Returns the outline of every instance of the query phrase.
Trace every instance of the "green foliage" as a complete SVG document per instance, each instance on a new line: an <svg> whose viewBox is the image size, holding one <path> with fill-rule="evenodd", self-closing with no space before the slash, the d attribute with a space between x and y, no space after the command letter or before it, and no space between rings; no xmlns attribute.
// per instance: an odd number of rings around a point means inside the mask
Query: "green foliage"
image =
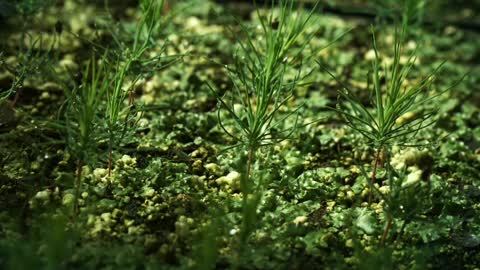
<svg viewBox="0 0 480 270"><path fill-rule="evenodd" d="M163 15L162 13L166 5L164 0L159 1L151 0L142 0L139 4L139 8L141 12L139 20L131 24L123 25L119 25L115 28L110 25L115 25L112 21L106 26L111 33L116 46L111 51L118 60L124 62L124 67L130 76L133 71L136 76L141 76L138 74L143 73L142 76L148 75L155 71L161 70L170 64L178 60L178 56L173 56L166 58L164 54L165 48L168 43L168 40L163 41L160 47L154 56L149 57L145 57L145 52L150 49L155 48L158 44L158 39L161 35L166 33L166 28L172 17L171 15Z"/></svg>
<svg viewBox="0 0 480 270"><path fill-rule="evenodd" d="M128 89L124 89L125 83L130 67L131 61L123 64L117 62L115 70L107 73L103 80L111 83L106 89L106 96L105 119L109 143L109 156L108 163L109 175L111 171L113 146L119 144L122 140L125 134L126 129L131 122L132 124L134 119L130 115L132 103L134 101L130 101L126 107L125 103L126 99L131 93L137 79L132 83Z"/></svg>
<svg viewBox="0 0 480 270"><path fill-rule="evenodd" d="M141 1L136 12L129 2L127 10L113 9L109 33L97 19L82 20L92 14L102 14L102 1L68 1L68 6L56 6L45 13L74 12L88 3L88 7L61 19L66 27L57 44L67 41L69 25L80 22L82 39L70 48L56 46L49 57L60 57L43 66L58 74L53 80L40 70L27 74L17 107L0 109L0 206L0 250L0 269L111 269L413 269L437 268L460 269L478 269L480 238L478 170L479 128L476 86L478 81L474 75L452 92L441 91L474 64L478 35L449 27L441 36L419 28L412 32L397 30L394 46L383 51L383 44L391 44L392 28L386 24L378 28L373 54L370 84L361 82L366 73L363 56L369 29L357 28L337 48L311 53L331 40L338 32L359 23L328 15L313 16L296 39L293 21L301 26L310 14L296 13L290 2L273 11L247 10L241 17L253 16L236 36L239 43L233 56L235 39L223 27L237 27L219 11L229 7L203 1L183 1L194 5L195 10L180 14L171 26L164 26L167 21L156 1ZM304 84L304 78L315 63L307 61L319 57L336 71L350 90L343 89L339 99L340 116L365 133L348 129L325 105L335 103L335 82L322 74L309 74L319 82ZM77 164L76 203L81 206L81 214L69 221L39 222L32 214L56 217L61 210L72 207L71 170ZM412 146L446 136L451 135L426 151L427 161L411 153L404 159L402 146ZM28 49L18 49L16 35L5 40L4 63L11 63ZM8 90L16 73L1 69L0 84ZM53 26L57 18L46 17L38 27L31 29L33 35ZM113 153L114 173L109 177L103 163L108 152ZM166 52L187 53L184 64L165 57ZM216 83L214 94L200 83L206 78ZM327 116L316 125L296 124L301 115L305 122ZM17 214L21 215L21 233L8 225L16 222ZM79 239L70 239L71 230L64 229L79 226ZM207 58L230 63L225 69L211 63ZM218 150L227 144L237 150L219 154ZM371 162L370 150L376 150L373 167L359 164ZM437 71L438 59L444 57L450 60ZM137 97L153 103L146 110ZM418 76L433 71L429 82ZM369 206L365 201L370 193L376 196ZM8 118L14 118L14 124L4 128ZM372 174L379 180L366 185ZM47 206L55 207L55 212L44 212ZM414 43L426 45L410 51ZM173 69L161 70L170 63L175 64ZM54 117L63 101L59 117ZM172 42L163 41L168 34ZM89 61L90 49L95 56Z"/></svg>
<svg viewBox="0 0 480 270"><path fill-rule="evenodd" d="M133 103L133 90L138 80L149 76L154 72L163 69L180 59L176 56L168 57L164 56L167 43L165 41L154 57L145 57L146 51L155 47L155 39L166 24L167 20L163 18L162 13L164 6L164 1L142 0L140 3L141 17L139 22L134 25L134 38L131 44L125 44L116 39L119 50L113 52L117 58L114 63L115 70L104 79L109 80L113 83L106 92L106 105L105 118L107 125L107 130L109 141L109 155L108 162L109 176L111 171L113 146L121 143L125 136L125 133L135 125L135 115L132 115L139 110L132 111ZM125 103L127 96L129 98L127 106ZM125 89L126 82L130 85Z"/></svg>
<svg viewBox="0 0 480 270"><path fill-rule="evenodd" d="M423 105L451 88L433 94L429 93L433 79L440 68L442 64L435 68L433 72L416 84L407 83L407 78L415 64L415 50L409 54L406 63L401 64L400 59L404 52L404 38L407 27L405 24L400 34L396 32L394 49L393 64L389 69L382 69L379 53L374 34L373 38L373 48L375 52L375 58L372 64L372 74L374 98L371 103L375 109L372 113L352 91L346 88L339 92L341 99L346 103L339 102L335 110L342 115L348 125L368 139L375 147L379 148L393 143L401 145L411 145L419 131L433 124L432 118L436 111L419 111ZM384 78L385 84L380 83ZM414 117L405 117L412 114ZM380 74L384 74L383 79Z"/></svg>
<svg viewBox="0 0 480 270"><path fill-rule="evenodd" d="M0 241L0 267L7 270L26 269L36 269L57 270L66 269L68 261L73 254L78 236L72 229L68 229L68 220L66 216L57 214L47 218L41 218L35 219L36 223L32 229L24 235L19 234L15 240L2 238Z"/></svg>
<svg viewBox="0 0 480 270"><path fill-rule="evenodd" d="M0 67L10 72L14 76L13 81L8 89L0 89L0 103L6 100L17 93L23 86L26 79L41 74L50 61L50 52L52 51L54 44L46 51L35 50L37 46L42 46L43 38L40 36L34 39L30 37L28 46L22 46L17 55L18 59L18 64L14 65L9 65L4 57L3 52L0 52Z"/></svg>
<svg viewBox="0 0 480 270"><path fill-rule="evenodd" d="M66 116L66 135L67 145L72 153L80 160L86 164L93 164L99 135L96 131L100 127L99 116L101 103L104 96L110 85L110 80L102 78L107 69L107 64L102 58L98 66L94 56L88 63L83 74L83 79L81 85L75 88L71 91L66 91L67 99Z"/></svg>
<svg viewBox="0 0 480 270"><path fill-rule="evenodd" d="M240 249L238 257L242 258L247 255L246 245L251 234L258 226L258 208L262 199L262 193L270 176L266 170L260 170L255 175L252 169L256 162L257 152L265 146L277 145L281 142L291 137L298 126L299 112L303 105L292 106L294 93L298 85L303 85L304 79L311 73L305 73L302 67L320 50L329 46L336 41L338 37L324 47L313 48L311 54L307 55L303 52L318 32L305 30L314 28L315 23L314 14L317 5L308 12L302 12L300 5L297 11L295 1L288 0L270 1L270 12L266 14L257 7L255 13L259 23L258 27L249 28L240 22L239 24L246 39L237 38L238 47L234 57L233 65L225 67L233 84L231 91L222 94L209 83L206 83L218 99L217 115L220 126L225 133L234 140L234 145L227 148L239 148L241 152L240 164L236 168L241 172L240 187L242 194L242 223L240 233ZM223 118L223 111L229 120L233 120L233 125L227 125L227 121ZM294 123L290 126L284 127L286 122ZM287 105L290 110L285 112ZM276 11L275 6L280 7Z"/></svg>
<svg viewBox="0 0 480 270"><path fill-rule="evenodd" d="M97 145L102 135L98 131L101 127L101 123L99 119L100 105L105 93L110 85L110 81L101 76L106 73L107 66L103 58L98 65L93 56L84 70L82 84L71 91L65 91L67 101L65 115L65 138L67 147L77 160L75 188L75 197L73 209L75 215L78 213L78 201L80 194L82 179L82 170L84 165L92 165L96 162L97 150Z"/></svg>
<svg viewBox="0 0 480 270"><path fill-rule="evenodd" d="M248 154L242 156L243 163L240 165L242 174L240 181L242 196L242 227L240 235L240 258L246 250L245 245L250 235L256 226L258 204L261 198L261 193L252 180L252 167L255 163L257 150L262 147L276 144L290 137L295 127L279 131L276 130L285 120L299 112L300 106L283 116L277 119L281 109L292 99L294 90L302 77L302 63L301 54L315 33L304 34L306 27L313 23L312 16L315 8L305 16L299 12L295 15L294 8L294 1L288 0L271 1L272 10L276 3L280 8L277 15L272 11L265 17L257 6L256 12L260 25L262 39L255 39L255 30L251 29L240 23L247 40L238 39L239 49L234 57L233 68L227 67L233 86L232 91L223 96L208 83L218 100L218 117L219 123L224 132L235 140L233 147L239 147ZM221 115L222 110L226 111L228 116L234 120L234 133L228 131L223 122ZM296 74L293 80L288 80L286 74L291 69L294 63L297 69ZM297 44L297 40L301 35L306 35L305 40L301 44ZM240 110L235 104L241 104Z"/></svg>
<svg viewBox="0 0 480 270"><path fill-rule="evenodd" d="M161 13L163 9L164 1L142 0L140 3L140 8L142 12L140 20L134 27L135 31L134 36L133 43L128 46L117 40L120 50L115 52L117 60L113 63L116 68L110 79L113 83L111 90L107 91L107 101L106 116L109 132L112 132L113 127L119 122L119 116L126 98L132 90L138 80L145 76L143 70L138 70L137 64L144 67L154 62L160 62L163 56L164 48L154 57L149 59L145 59L145 52L154 46L153 38L156 30L161 26ZM129 75L131 75L134 74L128 89L123 89Z"/></svg>
<svg viewBox="0 0 480 270"><path fill-rule="evenodd" d="M52 0L18 0L20 1L16 1L16 8L19 13L25 16L26 15L31 15L38 12L43 9L52 5L56 1Z"/></svg>
<svg viewBox="0 0 480 270"><path fill-rule="evenodd" d="M386 164L387 180L389 191L387 196L378 191L379 196L384 200L385 205L384 209L388 215L403 220L404 222L408 222L414 219L416 215L424 212L430 208L432 198L430 198L431 190L429 183L422 182L420 178L409 181L409 176L405 170L407 169L397 170L389 164Z"/></svg>
<svg viewBox="0 0 480 270"><path fill-rule="evenodd" d="M196 260L196 266L192 269L206 270L215 269L216 264L218 257L219 242L217 238L219 234L220 230L219 228L221 224L220 217L221 216L214 212L212 219L206 224L202 230L202 237L199 242L194 248L194 257Z"/></svg>
<svg viewBox="0 0 480 270"><path fill-rule="evenodd" d="M374 33L373 34L373 48L375 55L372 65L372 78L373 84L371 104L373 111L361 101L349 88L339 91L339 101L335 109L345 120L348 126L362 135L376 150L371 178L369 182L370 192L369 202L371 202L377 173L380 167L385 167L388 183L389 191L387 196L376 190L385 203L384 211L386 218L386 223L381 242L382 246L388 237L394 218L399 218L403 220L403 227L415 217L427 204L422 204L414 199L423 191L427 192L425 199L428 197L428 190L419 189L419 184L407 185L407 177L405 173L397 172L390 164L390 157L392 145L408 146L413 147L418 145L418 135L420 131L434 124L438 108L425 109L426 104L442 94L450 90L456 84L436 93L431 93L431 86L436 75L442 66L444 62L437 66L429 75L415 83L411 82L411 72L414 68L416 60L416 49L409 53L403 64L401 58L405 53L404 45L409 26L410 14L404 13L402 28L400 32L396 28L393 52L393 61L390 68L381 68L381 60ZM410 9L410 1L405 8ZM362 172L366 176L366 172L362 167Z"/></svg>
<svg viewBox="0 0 480 270"><path fill-rule="evenodd" d="M391 0L383 1L375 0L371 1L375 8L378 18L383 19L390 19L397 20L402 17L407 20L410 24L419 24L423 23L425 15L426 7L430 7L435 4L440 1L435 1L423 0L419 1L415 0L403 0L399 1Z"/></svg>
<svg viewBox="0 0 480 270"><path fill-rule="evenodd" d="M153 47L154 43L153 39L162 24L162 13L164 1L143 0L139 3L142 14L140 21L134 26L135 32L133 42L129 47L118 41L120 48L119 52L113 52L117 55L117 59L114 65L116 68L110 79L113 83L110 91L107 91L107 106L106 117L110 133L115 125L119 122L119 116L126 98L131 92L137 81L141 78L146 76L144 68L148 68L149 73L165 67L161 64L165 47L163 46L156 56L151 58L145 58L145 52ZM128 89L124 89L126 81L129 75L133 75ZM152 63L159 63L152 67ZM138 64L143 68L139 70ZM128 111L130 108L124 108Z"/></svg>
<svg viewBox="0 0 480 270"><path fill-rule="evenodd" d="M151 34L151 33L159 31L160 23L163 19L163 13L165 5L165 0L156 1L148 0L140 0L140 7L144 17L143 18L141 23L145 24L146 36L148 40Z"/></svg>
<svg viewBox="0 0 480 270"><path fill-rule="evenodd" d="M241 25L246 35L246 41L237 40L240 48L235 56L233 68L227 67L231 78L234 85L232 91L223 96L209 84L210 88L216 95L219 102L218 110L219 122L225 133L234 138L237 146L245 145L249 148L256 148L277 143L291 136L293 128L279 131L275 131L281 123L299 111L300 107L295 108L292 112L278 119L279 112L293 96L293 92L303 75L301 71L302 60L299 58L302 52L313 37L315 33L308 33L301 45L296 43L297 39L304 34L305 28L312 23L313 10L305 16L300 13L294 14L294 1L286 1L282 0L277 3L281 7L278 15L272 12L265 17L257 8L257 15L260 23L262 39L254 40L255 30L247 28ZM224 109L235 122L234 127L237 131L233 134L227 130L220 115ZM287 80L286 73L293 63L297 64L297 74L293 80ZM243 106L236 108L235 103L239 103ZM272 8L276 2L272 0Z"/></svg>
<svg viewBox="0 0 480 270"><path fill-rule="evenodd" d="M33 15L40 12L44 9L53 5L56 0L15 0L11 1L7 0L0 0L0 17L4 16L7 18L12 17L15 15L19 15L24 17Z"/></svg>

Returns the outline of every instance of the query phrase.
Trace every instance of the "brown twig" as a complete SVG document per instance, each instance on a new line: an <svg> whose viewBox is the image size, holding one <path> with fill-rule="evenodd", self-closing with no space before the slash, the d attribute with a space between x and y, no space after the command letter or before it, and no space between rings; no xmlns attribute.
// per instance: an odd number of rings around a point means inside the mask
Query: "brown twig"
<svg viewBox="0 0 480 270"><path fill-rule="evenodd" d="M373 190L376 179L377 172L378 166L380 162L380 156L382 149L381 145L380 147L378 147L375 155L374 164L372 175L372 177L370 181L370 189L368 202L370 205L372 200L373 194Z"/></svg>
<svg viewBox="0 0 480 270"><path fill-rule="evenodd" d="M15 109L16 105L18 102L21 92L21 88L17 90L15 94L14 99L11 101L10 106L13 109Z"/></svg>
<svg viewBox="0 0 480 270"><path fill-rule="evenodd" d="M390 229L393 222L393 221L392 217L389 216L387 220L387 222L383 233L382 236L381 240L380 245L383 246L385 242L388 235Z"/></svg>

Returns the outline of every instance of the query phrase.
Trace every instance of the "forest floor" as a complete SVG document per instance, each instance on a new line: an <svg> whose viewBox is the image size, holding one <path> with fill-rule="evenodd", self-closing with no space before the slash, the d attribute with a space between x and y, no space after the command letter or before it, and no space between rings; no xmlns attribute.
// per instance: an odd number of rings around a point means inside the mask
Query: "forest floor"
<svg viewBox="0 0 480 270"><path fill-rule="evenodd" d="M219 269L355 269L479 269L480 261L480 33L449 24L413 27L406 43L406 49L417 48L417 59L406 85L424 78L446 60L429 87L434 93L455 86L417 110L435 109L435 123L417 133L422 147L392 147L391 166L401 169L411 188L399 204L405 215L393 220L385 244L380 244L386 221L384 198L378 194L369 204L369 179L374 165L375 151L358 132L351 129L335 111L339 91L346 84L367 106L372 95L369 80L373 59L371 20L317 13L307 33L316 32L303 54L317 53L303 64L307 83L297 86L292 97L279 113L279 118L286 116L298 105L302 105L297 118L288 118L278 126L278 130L296 126L289 139L259 150L251 179L262 182L254 229L249 237L247 251L238 252L238 237L242 221L242 194L240 186L244 149L226 149L235 143L219 125L219 115L226 129L233 132L234 121L224 112L218 113L218 100L206 82L227 93L234 86L224 65L231 65L243 33L231 13L240 14L244 24L258 30L258 16L253 10L235 10L207 1L181 1L164 12L172 17L147 54L159 52L179 58L160 69L147 73L136 83L131 98L142 108L135 115L135 124L122 142L114 145L112 171L108 177L108 143L101 133L96 141L95 161L82 167L78 214L72 214L78 163L67 144L69 140L60 127L66 120L66 88L81 85L90 55L100 56L103 49L117 42L129 42L129 29L139 15L135 5L112 7L110 17L104 6L65 0L65 4L48 7L36 14L5 19L0 50L0 89L8 89L20 74L26 73L21 87L0 106L0 269L208 269L209 263ZM389 23L377 25L375 34L384 66L391 66L395 27ZM379 192L388 194L388 174L380 167L374 184ZM338 78L337 82L313 60L317 61ZM296 70L291 68L286 75L294 78Z"/></svg>

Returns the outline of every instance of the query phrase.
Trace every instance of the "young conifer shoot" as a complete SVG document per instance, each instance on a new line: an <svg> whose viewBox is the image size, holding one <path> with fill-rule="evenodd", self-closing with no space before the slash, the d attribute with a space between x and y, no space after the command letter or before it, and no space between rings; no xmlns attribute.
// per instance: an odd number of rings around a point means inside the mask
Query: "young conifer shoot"
<svg viewBox="0 0 480 270"><path fill-rule="evenodd" d="M153 38L161 31L160 27L165 25L162 16L165 1L145 0L140 1L141 16L140 21L135 25L133 42L128 46L118 42L121 52L114 63L115 69L110 77L106 78L112 82L111 86L106 92L106 97L107 101L105 114L108 137L108 176L111 175L113 155L113 148L122 142L129 124L134 123L135 118L132 112L132 108L134 104L133 91L136 83L149 72L161 69L174 62L179 58L171 57L166 64L163 61L166 41L157 55L149 58L145 56L147 50L154 48ZM125 87L128 77L131 80L126 89ZM128 96L128 104L126 101Z"/></svg>
<svg viewBox="0 0 480 270"><path fill-rule="evenodd" d="M433 92L431 86L437 73L445 62L435 67L431 73L414 84L410 77L416 61L416 49L407 52L404 46L408 29L408 20L404 18L401 30L396 29L393 52L393 62L390 67L382 68L380 54L375 37L375 34L372 27L372 41L375 57L372 63L372 78L373 84L371 104L374 110L363 104L355 94L342 84L344 89L339 91L339 101L335 110L343 117L349 127L356 131L366 138L374 150L373 168L369 182L370 189L369 202L371 202L375 186L374 186L379 168L384 167L387 171L393 168L389 165L392 146L413 147L420 146L419 132L435 123L436 108L426 109L424 105L444 93L450 90L454 85L440 91ZM393 217L386 211L387 221L381 241L382 245L388 236L388 232L393 222ZM406 61L402 63L401 58L404 54L408 54ZM391 171L386 173L391 177L396 173ZM391 191L396 187L391 186ZM329 74L336 79L335 75ZM392 196L397 193L391 192ZM393 181L388 182L393 185Z"/></svg>
<svg viewBox="0 0 480 270"><path fill-rule="evenodd" d="M82 84L71 91L66 91L67 105L65 116L66 118L66 144L70 151L77 160L76 173L74 206L73 207L74 215L79 213L78 202L80 194L82 177L82 169L84 165L94 165L96 149L100 134L94 130L100 127L99 115L101 102L104 95L110 85L109 80L102 77L106 72L107 68L105 59L101 60L98 66L93 56L84 70Z"/></svg>
<svg viewBox="0 0 480 270"><path fill-rule="evenodd" d="M295 79L288 81L285 74L291 69L292 62L298 61L302 52L313 37L315 33L305 33L305 29L313 23L312 17L315 8L307 14L296 13L294 1L289 0L271 1L271 9L278 5L279 13L272 12L265 17L257 6L256 12L259 20L260 33L256 33L244 25L240 24L246 37L246 41L238 39L239 48L234 57L233 67L227 67L233 86L232 90L222 96L209 82L208 85L218 100L218 118L220 126L227 135L234 139L235 144L229 148L239 148L243 150L242 176L240 181L243 204L242 225L240 235L241 250L245 245L256 223L256 213L261 194L257 189L261 186L254 182L252 168L256 162L257 152L263 147L276 144L290 137L296 126L275 132L288 117L295 117L295 126L300 106L293 109L290 113L279 117L279 111L293 97L296 86L303 77L301 66L297 67ZM223 111L234 121L233 132L226 126L225 121L221 116ZM302 35L306 35L303 44L297 44L297 40ZM254 34L260 35L262 38L254 38Z"/></svg>

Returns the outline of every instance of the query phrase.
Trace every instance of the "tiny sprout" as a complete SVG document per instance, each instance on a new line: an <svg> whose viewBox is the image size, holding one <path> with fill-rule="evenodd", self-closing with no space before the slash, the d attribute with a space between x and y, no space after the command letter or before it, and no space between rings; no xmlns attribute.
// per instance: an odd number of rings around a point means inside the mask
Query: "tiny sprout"
<svg viewBox="0 0 480 270"><path fill-rule="evenodd" d="M423 147L418 142L419 132L436 123L434 117L437 111L436 109L427 110L423 105L454 87L457 83L444 90L431 94L431 85L437 73L445 62L441 63L425 78L414 84L407 82L415 66L416 56L416 50L409 52L406 61L402 61L402 54L405 53L404 44L408 26L405 20L400 31L396 30L394 44L394 54L391 66L383 68L374 32L372 27L372 40L374 56L372 60L372 78L373 84L371 105L373 109L367 106L349 89L340 82L344 89L339 90L339 101L336 108L332 108L344 118L348 126L365 137L375 150L372 173L368 183L370 187L369 204L371 202L378 170L382 167L388 172L390 189L394 195L394 180L396 173L390 165L390 156L392 145L403 147ZM386 240L393 221L393 214L386 209L387 220L381 240L382 245ZM392 201L395 199L392 194L387 201ZM330 73L335 80L337 78Z"/></svg>
<svg viewBox="0 0 480 270"><path fill-rule="evenodd" d="M255 189L262 188L261 180L257 183L253 182L253 170L258 150L264 147L277 144L291 137L298 125L300 106L285 115L279 115L283 107L293 98L295 89L305 76L299 67L293 80L289 80L286 75L291 67L291 63L298 58L306 46L296 44L299 37L306 34L305 45L313 38L314 33L305 33L305 29L312 25L315 8L305 16L293 16L294 4L293 0L272 1L272 5L278 3L280 9L278 17L274 18L273 11L267 16L262 16L259 9L256 10L260 23L258 27L260 35L248 30L244 25L240 25L246 34L247 41L238 40L239 49L234 57L234 63L232 68L226 68L233 83L233 89L224 95L214 88L210 82L206 84L216 96L219 104L217 112L220 126L224 132L234 140L235 144L229 148L239 148L243 150L242 160L239 166L244 166L240 183L242 195L243 218L240 233L240 244L242 250L255 226L256 209L262 193ZM222 117L221 111L225 111L232 121L233 132ZM294 126L282 129L283 121L293 118Z"/></svg>

